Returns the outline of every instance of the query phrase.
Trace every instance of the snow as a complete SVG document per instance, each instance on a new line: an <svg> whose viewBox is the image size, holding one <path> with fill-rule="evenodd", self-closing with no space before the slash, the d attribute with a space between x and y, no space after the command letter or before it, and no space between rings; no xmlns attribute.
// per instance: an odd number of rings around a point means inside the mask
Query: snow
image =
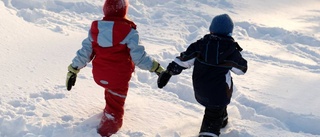
<svg viewBox="0 0 320 137"><path fill-rule="evenodd" d="M227 13L232 17L235 23L234 36L244 50L242 55L248 60L249 69L246 75L240 76L233 75L235 86L231 104L228 106L229 118L229 124L222 131L221 137L313 137L320 136L320 38L320 4L318 0L284 0L280 1L232 0L211 1L205 0L130 0L129 17L138 25L141 41L150 55L157 60L165 67L191 43L208 33L208 27L213 17L218 14ZM104 100L103 89L94 83L91 72L92 64L80 71L76 84L70 92L65 89L65 79L68 66L87 34L91 21L102 18L102 10L103 0L1 0L0 5L0 65L0 137L97 137L96 128L100 120L104 106ZM162 89L158 89L156 83L157 76L148 72L137 68L130 82L130 87L125 107L124 126L113 137L195 137L198 133L203 115L204 108L195 101L191 80L192 69L184 71L181 75L172 77L167 86Z"/></svg>

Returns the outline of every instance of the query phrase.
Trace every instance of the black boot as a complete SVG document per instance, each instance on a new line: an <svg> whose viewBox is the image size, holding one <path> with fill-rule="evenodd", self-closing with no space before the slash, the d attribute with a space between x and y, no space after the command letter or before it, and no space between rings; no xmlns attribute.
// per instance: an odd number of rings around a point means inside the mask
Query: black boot
<svg viewBox="0 0 320 137"><path fill-rule="evenodd" d="M213 133L203 132L199 133L199 136L197 137L219 137L219 136Z"/></svg>
<svg viewBox="0 0 320 137"><path fill-rule="evenodd" d="M200 131L199 137L214 137L213 135L219 136L220 134L220 128L222 127L223 123L224 114L226 109L227 108L224 107L220 108L206 108Z"/></svg>

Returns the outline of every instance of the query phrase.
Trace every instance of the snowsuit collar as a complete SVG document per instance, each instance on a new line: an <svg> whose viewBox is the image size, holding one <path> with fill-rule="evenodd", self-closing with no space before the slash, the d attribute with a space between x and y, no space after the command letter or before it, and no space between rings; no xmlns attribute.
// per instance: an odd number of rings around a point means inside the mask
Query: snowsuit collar
<svg viewBox="0 0 320 137"><path fill-rule="evenodd" d="M103 20L106 21L111 21L122 22L128 24L134 29L136 29L137 26L136 25L134 22L125 17L104 17Z"/></svg>

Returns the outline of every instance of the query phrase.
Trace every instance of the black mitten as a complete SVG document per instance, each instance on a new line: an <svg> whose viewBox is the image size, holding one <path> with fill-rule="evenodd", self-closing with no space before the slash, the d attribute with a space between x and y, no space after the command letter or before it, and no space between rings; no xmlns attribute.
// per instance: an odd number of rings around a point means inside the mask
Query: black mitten
<svg viewBox="0 0 320 137"><path fill-rule="evenodd" d="M73 85L74 86L75 85L77 74L70 72L69 71L67 75L66 86L68 91L70 91Z"/></svg>
<svg viewBox="0 0 320 137"><path fill-rule="evenodd" d="M167 84L170 79L172 75L167 71L163 71L165 72L160 73L157 81L158 87L158 88L162 88Z"/></svg>
<svg viewBox="0 0 320 137"><path fill-rule="evenodd" d="M187 69L177 64L177 63L173 61L170 63L169 64L167 67L167 71L172 75L177 75L181 73L183 71L181 70Z"/></svg>
<svg viewBox="0 0 320 137"><path fill-rule="evenodd" d="M68 71L70 72L67 73L66 84L67 90L70 91L72 87L73 85L74 87L76 80L77 76L77 72L78 74L80 70L77 69L72 67L71 63L68 67Z"/></svg>

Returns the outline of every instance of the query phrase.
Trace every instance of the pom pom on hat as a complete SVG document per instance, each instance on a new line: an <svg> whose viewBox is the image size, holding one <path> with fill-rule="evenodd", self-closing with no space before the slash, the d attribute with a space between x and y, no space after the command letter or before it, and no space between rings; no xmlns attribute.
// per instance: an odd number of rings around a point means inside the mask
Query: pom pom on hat
<svg viewBox="0 0 320 137"><path fill-rule="evenodd" d="M228 35L232 34L233 30L234 24L232 20L229 16L230 15L224 14L220 14L222 15L218 15L214 17L210 26L209 29L211 33L216 34L224 35Z"/></svg>
<svg viewBox="0 0 320 137"><path fill-rule="evenodd" d="M103 11L105 16L108 17L125 17L127 13L129 4L128 0L106 0L103 7Z"/></svg>

